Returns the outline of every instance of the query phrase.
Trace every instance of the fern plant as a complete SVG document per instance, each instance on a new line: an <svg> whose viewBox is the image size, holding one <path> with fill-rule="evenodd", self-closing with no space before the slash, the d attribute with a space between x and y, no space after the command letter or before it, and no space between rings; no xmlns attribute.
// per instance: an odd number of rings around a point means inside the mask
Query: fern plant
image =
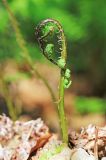
<svg viewBox="0 0 106 160"><path fill-rule="evenodd" d="M7 12L9 15L10 21L14 30L16 37L17 43L21 50L22 50L21 55L30 67L30 73L35 76L35 75L40 79L42 80L44 84L47 88L51 96L53 102L55 107L57 107L56 103L54 103L56 100L55 94L54 93L51 87L47 81L40 73L41 72L37 72L39 71L37 70L32 58L30 55L29 50L28 51L26 43L25 39L24 39L19 27L19 24L16 18L11 10L11 9L7 1L8 0L2 0L3 3L5 7ZM13 119L13 116L12 117Z"/></svg>
<svg viewBox="0 0 106 160"><path fill-rule="evenodd" d="M57 20L51 19L45 19L47 20L43 20L36 28L36 32L35 33L39 44L41 49L42 49L42 52L46 58L56 65L60 68L60 75L59 92L58 107L58 111L60 123L63 140L64 143L67 143L68 141L68 131L66 118L64 110L64 94L65 88L69 88L69 87L71 84L70 75L70 71L67 67L67 56L66 45L66 41L63 29L61 25Z"/></svg>

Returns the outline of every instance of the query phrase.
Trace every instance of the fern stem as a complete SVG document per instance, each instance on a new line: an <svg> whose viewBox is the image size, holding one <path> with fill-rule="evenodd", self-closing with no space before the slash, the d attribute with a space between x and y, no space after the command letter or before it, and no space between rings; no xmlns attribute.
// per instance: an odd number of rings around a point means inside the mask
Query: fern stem
<svg viewBox="0 0 106 160"><path fill-rule="evenodd" d="M17 21L8 4L7 0L2 0L8 13L10 17L11 23L16 35L17 42L19 46L22 50L22 55L26 60L26 61L29 65L32 70L32 74L34 72L38 77L39 78L41 79L49 91L53 102L56 107L57 107L55 101L56 103L56 98L54 93L51 87L48 83L46 79L40 74L34 66L34 64L32 58L30 56L28 49L27 49L25 41L23 37L19 28L18 22Z"/></svg>
<svg viewBox="0 0 106 160"><path fill-rule="evenodd" d="M62 70L61 73L59 88L59 97L58 110L60 122L61 130L62 134L63 142L67 144L68 142L68 131L66 118L64 110L64 74Z"/></svg>
<svg viewBox="0 0 106 160"><path fill-rule="evenodd" d="M3 95L5 99L8 110L9 114L13 121L14 119L14 121L17 120L18 116L17 117L17 113L14 106L12 102L12 100L9 93L7 86L3 79L1 79L1 83L3 92Z"/></svg>
<svg viewBox="0 0 106 160"><path fill-rule="evenodd" d="M67 122L65 114L65 110L64 99L64 94L65 90L64 86L65 74L65 70L61 68L60 72L61 76L60 77L59 92L59 101L58 108L60 120L61 132L62 132L63 142L67 144L68 142L68 129ZM63 49L61 53L61 58L64 59L65 63L66 62L67 54L66 47L66 43L64 34L62 31L63 41L64 39L62 47Z"/></svg>

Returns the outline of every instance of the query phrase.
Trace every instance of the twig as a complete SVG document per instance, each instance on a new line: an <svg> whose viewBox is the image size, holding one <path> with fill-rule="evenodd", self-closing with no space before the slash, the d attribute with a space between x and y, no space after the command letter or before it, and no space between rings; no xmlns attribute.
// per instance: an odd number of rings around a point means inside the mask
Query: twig
<svg viewBox="0 0 106 160"><path fill-rule="evenodd" d="M98 160L98 130L96 126L95 128L95 136L94 149L94 155L96 160Z"/></svg>

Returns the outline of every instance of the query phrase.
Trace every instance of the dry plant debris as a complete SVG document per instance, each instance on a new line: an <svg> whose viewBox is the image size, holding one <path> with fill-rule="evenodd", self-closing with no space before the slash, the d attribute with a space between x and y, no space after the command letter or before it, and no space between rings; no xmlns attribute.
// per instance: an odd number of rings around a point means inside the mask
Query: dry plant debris
<svg viewBox="0 0 106 160"><path fill-rule="evenodd" d="M104 157L106 158L106 126L104 127L97 127L91 124L92 125L90 125L86 128L82 128L81 133L79 134L75 132L70 132L69 139L70 144L73 145L73 148L82 148L90 155L92 155L97 158L95 159L100 159Z"/></svg>
<svg viewBox="0 0 106 160"><path fill-rule="evenodd" d="M0 116L0 160L27 160L31 154L44 145L48 140L51 136L51 135L48 128L43 122L41 119L33 120L26 122L20 122L18 121L14 122L4 115L2 116Z"/></svg>
<svg viewBox="0 0 106 160"><path fill-rule="evenodd" d="M0 160L100 160L106 160L106 126L101 128L93 125L90 125L86 128L82 128L81 132L80 134L71 131L69 135L69 141L71 145L71 149L69 148L60 141L58 140L56 135L50 133L48 128L40 118L36 120L32 120L27 122L23 122L19 121L14 122L9 118L4 115L3 115L1 116L0 117Z"/></svg>

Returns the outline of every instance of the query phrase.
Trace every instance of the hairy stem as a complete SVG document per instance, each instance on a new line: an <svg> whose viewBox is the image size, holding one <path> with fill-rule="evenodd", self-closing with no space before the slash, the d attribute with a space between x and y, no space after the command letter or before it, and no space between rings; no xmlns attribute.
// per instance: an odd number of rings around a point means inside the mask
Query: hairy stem
<svg viewBox="0 0 106 160"><path fill-rule="evenodd" d="M58 108L60 120L61 129L63 140L64 143L68 143L68 131L67 122L65 114L64 107L65 106L64 103L64 91L65 91L64 87L65 73L64 69L61 69L60 74L61 74L60 78L59 91L59 101L60 99L58 106ZM64 59L65 63L66 62L67 54L66 49L66 45L64 33L62 33L63 39L64 40L63 43L62 47L63 49L61 53L61 58Z"/></svg>
<svg viewBox="0 0 106 160"><path fill-rule="evenodd" d="M17 120L17 116L18 118L17 113L14 106L12 102L12 100L9 93L7 86L3 79L1 79L1 84L3 92L3 95L5 99L8 110L10 116L14 121Z"/></svg>
<svg viewBox="0 0 106 160"><path fill-rule="evenodd" d="M64 110L64 76L63 71L61 71L61 75L59 87L59 97L58 110L60 122L61 129L63 140L63 142L67 144L68 140L68 131L66 118Z"/></svg>
<svg viewBox="0 0 106 160"><path fill-rule="evenodd" d="M56 103L56 98L54 93L51 87L48 83L46 79L38 72L34 65L32 58L30 56L28 49L27 49L25 41L23 37L19 28L18 22L17 21L9 6L7 2L7 0L2 0L10 17L11 23L15 32L16 36L17 42L19 46L22 50L22 52L21 52L23 57L24 57L26 61L29 65L32 71L31 73L33 73L37 75L39 79L40 78L42 80L49 91L51 95L52 100L55 106L57 107L55 101Z"/></svg>
<svg viewBox="0 0 106 160"><path fill-rule="evenodd" d="M53 91L46 79L44 77L32 66L33 67L32 70L32 72L33 70L35 74L43 81L50 93L52 98L52 100L55 106L56 109L57 107L57 106L55 102L57 101L57 100Z"/></svg>

